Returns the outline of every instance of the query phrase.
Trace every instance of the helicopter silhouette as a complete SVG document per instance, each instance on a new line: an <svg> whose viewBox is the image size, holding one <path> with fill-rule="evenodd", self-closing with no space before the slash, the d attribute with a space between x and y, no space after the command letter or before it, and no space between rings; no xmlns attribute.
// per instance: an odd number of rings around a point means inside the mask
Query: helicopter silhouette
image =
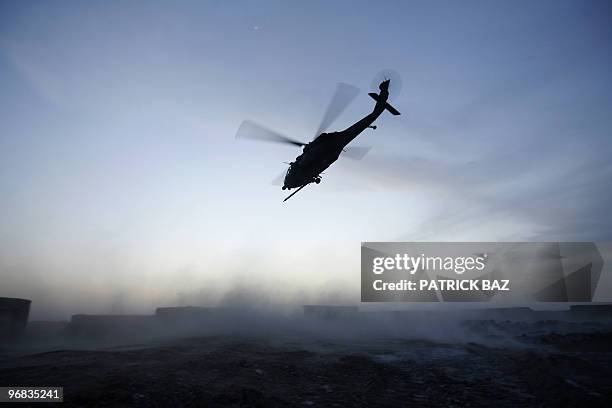
<svg viewBox="0 0 612 408"><path fill-rule="evenodd" d="M347 84L339 84L336 92L325 114L314 139L309 144L298 141L268 129L251 121L243 121L236 135L237 138L245 138L289 144L304 148L302 153L291 162L284 176L282 191L298 188L282 201L286 201L310 183L320 184L321 180L321 174L339 158L342 153L347 156L358 159L364 156L370 148L347 147L347 145L366 129L377 129L373 122L386 110L396 116L401 113L388 103L390 79L386 79L379 84L379 93L371 92L367 94L376 102L373 111L354 124L344 130L337 132L323 133L327 128L359 92L357 88Z"/></svg>

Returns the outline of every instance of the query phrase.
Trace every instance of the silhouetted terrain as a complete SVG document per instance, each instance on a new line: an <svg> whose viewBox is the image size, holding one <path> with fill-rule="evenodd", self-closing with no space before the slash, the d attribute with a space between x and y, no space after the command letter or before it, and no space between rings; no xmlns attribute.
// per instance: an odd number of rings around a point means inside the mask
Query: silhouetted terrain
<svg viewBox="0 0 612 408"><path fill-rule="evenodd" d="M6 350L0 361L0 384L29 385L63 385L65 406L199 406L254 407L315 406L344 407L390 406L551 406L609 406L612 395L612 326L607 323L521 322L486 320L468 320L461 324L468 340L449 343L428 339L370 337L354 340L329 336L307 336L301 339L242 335L205 336L160 340L154 343L114 347L75 348L30 354L22 350L20 356Z"/></svg>

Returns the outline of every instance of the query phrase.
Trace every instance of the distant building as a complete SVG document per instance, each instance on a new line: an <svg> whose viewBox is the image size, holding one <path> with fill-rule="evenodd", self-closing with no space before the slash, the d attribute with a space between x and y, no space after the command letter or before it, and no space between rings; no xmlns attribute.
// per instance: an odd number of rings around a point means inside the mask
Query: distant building
<svg viewBox="0 0 612 408"><path fill-rule="evenodd" d="M10 341L22 335L27 325L31 301L26 299L12 298L6 298L0 297L0 341Z"/></svg>
<svg viewBox="0 0 612 408"><path fill-rule="evenodd" d="M155 310L155 315L159 322L165 325L202 327L213 328L222 326L227 327L228 323L232 321L240 314L239 311L231 308L217 307L201 307L185 306L183 307L160 307Z"/></svg>

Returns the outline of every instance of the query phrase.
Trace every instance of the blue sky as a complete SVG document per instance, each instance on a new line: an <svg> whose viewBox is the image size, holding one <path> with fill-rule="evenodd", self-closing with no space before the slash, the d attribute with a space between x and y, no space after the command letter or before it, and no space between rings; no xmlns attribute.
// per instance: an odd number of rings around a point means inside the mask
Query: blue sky
<svg viewBox="0 0 612 408"><path fill-rule="evenodd" d="M0 228L0 295L32 298L34 317L63 316L73 312L146 311L159 304L214 304L246 291L278 300L358 299L360 241L399 240L610 240L612 196L612 78L612 8L607 1L293 2L11 2L0 2ZM375 73L390 67L402 75L403 91L392 102L404 115L380 117L377 131L364 133L355 143L375 147L361 162L340 161L325 174L322 185L309 187L283 205L284 192L270 183L298 153L294 148L234 140L240 121L249 118L302 140L310 140L337 82L358 85L363 92L330 129L341 129L371 111L373 102L366 96Z"/></svg>

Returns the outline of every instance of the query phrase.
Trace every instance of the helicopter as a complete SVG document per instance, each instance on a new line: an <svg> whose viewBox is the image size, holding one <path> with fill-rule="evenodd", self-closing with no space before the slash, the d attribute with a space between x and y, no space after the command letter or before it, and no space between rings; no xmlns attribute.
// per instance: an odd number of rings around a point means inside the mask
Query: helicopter
<svg viewBox="0 0 612 408"><path fill-rule="evenodd" d="M347 156L360 159L370 148L348 147L346 146L367 128L373 129L377 128L373 123L385 110L395 116L401 115L399 111L388 103L390 79L385 79L378 85L379 93L371 92L367 94L376 102L373 111L343 131L324 133L331 123L359 92L357 88L347 84L340 83L325 114L314 139L308 143L301 142L280 134L248 120L241 124L235 137L239 138L245 138L289 144L303 148L302 152L293 162L287 163L289 167L284 175L282 190L297 189L283 200L283 203L311 183L319 184L321 180L321 174L339 158L342 153Z"/></svg>

